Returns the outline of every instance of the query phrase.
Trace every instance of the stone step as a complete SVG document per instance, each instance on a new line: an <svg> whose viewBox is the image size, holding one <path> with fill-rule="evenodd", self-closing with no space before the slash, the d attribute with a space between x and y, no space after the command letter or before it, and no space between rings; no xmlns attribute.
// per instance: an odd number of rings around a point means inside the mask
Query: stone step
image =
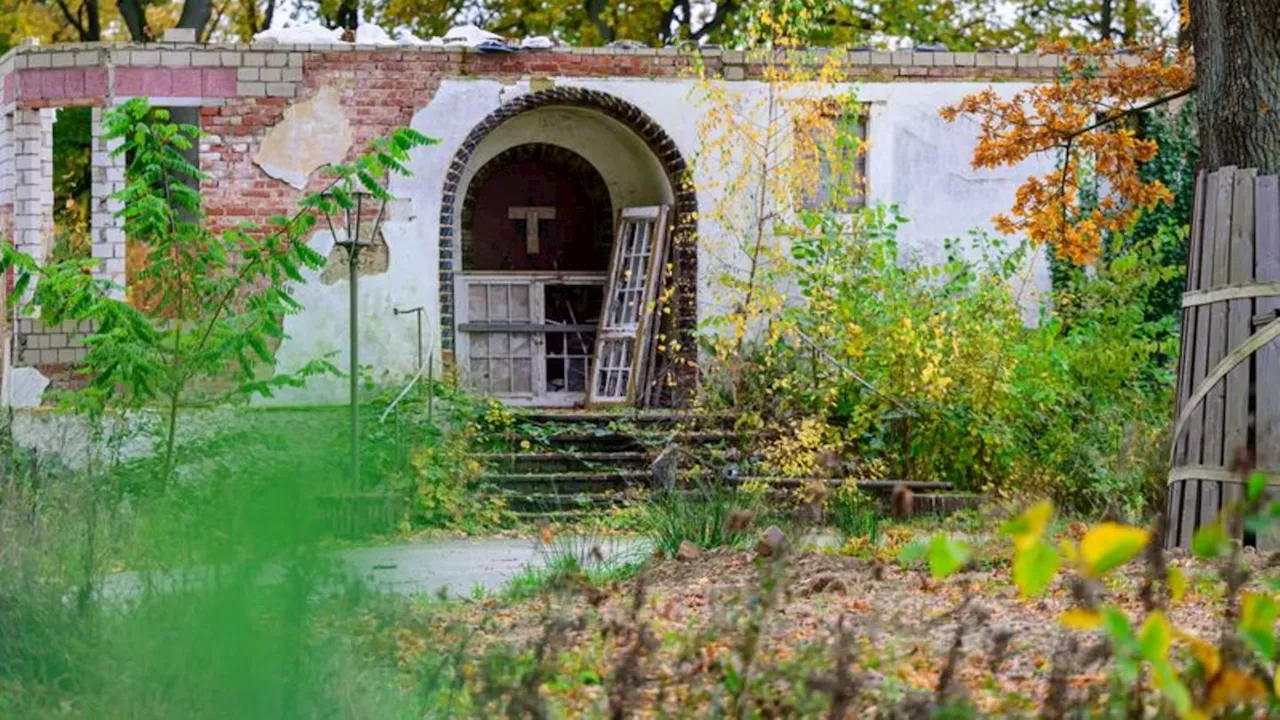
<svg viewBox="0 0 1280 720"><path fill-rule="evenodd" d="M615 423L648 426L721 427L736 420L736 416L728 413L703 413L673 410L647 409L632 409L614 411L573 409L569 410L542 409L523 411L517 417L528 422L543 424L581 425L585 424L606 425Z"/></svg>
<svg viewBox="0 0 1280 720"><path fill-rule="evenodd" d="M512 494L508 499L509 507L516 517L525 520L565 520L582 518L594 510L617 505L630 498L624 495L575 496L545 495L521 496ZM964 493L920 493L914 496L914 515L946 515L962 510L977 508L982 500L980 495Z"/></svg>
<svg viewBox="0 0 1280 720"><path fill-rule="evenodd" d="M719 444L728 447L740 447L752 438L749 434L723 430L643 430L623 432L606 428L589 429L585 427L559 430L537 436L515 432L506 433L502 438L513 446L527 440L536 445L558 451L603 452L643 451L661 448L673 442L685 447L702 447Z"/></svg>
<svg viewBox="0 0 1280 720"><path fill-rule="evenodd" d="M597 469L602 465L613 469L646 470L651 459L649 453L637 451L593 452L551 452L530 451L506 453L499 452L482 454L478 458L491 473L556 473Z"/></svg>

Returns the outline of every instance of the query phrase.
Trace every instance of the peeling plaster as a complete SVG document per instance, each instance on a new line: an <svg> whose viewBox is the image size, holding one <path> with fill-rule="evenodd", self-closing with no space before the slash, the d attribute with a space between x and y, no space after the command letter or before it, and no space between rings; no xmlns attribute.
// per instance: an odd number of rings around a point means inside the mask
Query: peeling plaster
<svg viewBox="0 0 1280 720"><path fill-rule="evenodd" d="M341 105L340 96L336 89L327 86L321 88L311 99L295 104L286 109L282 121L267 132L253 161L265 172L299 189L304 188L311 173L322 166L342 162L353 143L353 134L350 123Z"/></svg>
<svg viewBox="0 0 1280 720"><path fill-rule="evenodd" d="M357 273L359 277L382 274L388 271L390 264L390 253L383 233L379 232L372 245L362 248L357 257ZM348 252L344 247L335 245L329 252L325 265L320 275L321 284L331 285L348 277L349 268Z"/></svg>
<svg viewBox="0 0 1280 720"><path fill-rule="evenodd" d="M40 407L43 395L50 383L50 379L34 367L12 367L9 371L9 407L20 408Z"/></svg>

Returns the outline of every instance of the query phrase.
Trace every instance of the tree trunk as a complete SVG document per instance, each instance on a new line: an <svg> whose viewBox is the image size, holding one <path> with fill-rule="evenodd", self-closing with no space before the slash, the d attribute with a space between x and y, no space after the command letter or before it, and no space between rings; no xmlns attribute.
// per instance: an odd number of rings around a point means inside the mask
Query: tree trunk
<svg viewBox="0 0 1280 720"><path fill-rule="evenodd" d="M99 4L97 0L87 0L84 4L85 10L87 17L87 37L83 38L83 41L90 42L96 42L101 40L101 22L100 17Z"/></svg>
<svg viewBox="0 0 1280 720"><path fill-rule="evenodd" d="M212 15L212 0L185 0L180 18L176 27L195 29L197 38L203 37L205 27L208 23Z"/></svg>
<svg viewBox="0 0 1280 720"><path fill-rule="evenodd" d="M147 24L143 4L138 0L117 0L118 9L129 31L131 39L136 42L149 42L152 38Z"/></svg>
<svg viewBox="0 0 1280 720"><path fill-rule="evenodd" d="M1191 13L1190 31L1196 62L1198 124L1202 168L1209 171L1225 166L1257 169L1260 175L1280 172L1280 11L1275 0L1189 0Z"/></svg>

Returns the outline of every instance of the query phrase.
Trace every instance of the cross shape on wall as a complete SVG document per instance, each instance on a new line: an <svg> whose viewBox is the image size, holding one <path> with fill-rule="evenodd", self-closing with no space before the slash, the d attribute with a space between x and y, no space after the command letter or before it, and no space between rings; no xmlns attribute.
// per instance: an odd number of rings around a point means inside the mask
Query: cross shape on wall
<svg viewBox="0 0 1280 720"><path fill-rule="evenodd" d="M508 218L512 220L524 220L526 224L526 250L528 254L535 255L539 253L539 221L544 220L551 220L556 218L556 211L554 207L546 206L534 206L524 207L514 206L509 208Z"/></svg>

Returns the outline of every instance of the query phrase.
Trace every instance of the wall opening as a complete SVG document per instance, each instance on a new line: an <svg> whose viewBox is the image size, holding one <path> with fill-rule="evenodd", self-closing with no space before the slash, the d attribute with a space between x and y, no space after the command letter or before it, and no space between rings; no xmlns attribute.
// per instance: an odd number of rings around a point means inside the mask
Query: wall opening
<svg viewBox="0 0 1280 720"><path fill-rule="evenodd" d="M91 256L92 124L92 107L59 107L53 125L52 153L53 219L54 235L48 259L54 262Z"/></svg>
<svg viewBox="0 0 1280 720"><path fill-rule="evenodd" d="M690 400L695 383L696 257L693 240L696 224L696 196L684 177L688 168L671 138L641 110L615 96L585 88L559 87L519 96L493 113L471 131L454 157L444 182L440 224L442 345L466 375L492 366L492 345L485 347L483 356L472 353L466 338L475 318L482 313L490 326L502 312L508 329L532 332L532 349L518 360L532 360L534 393L543 387L570 394L554 403L531 397L504 399L545 404L579 402L568 389L578 387L590 353L582 339L595 334L608 254L591 255L594 261L603 260L595 277L574 277L575 269L519 270L511 258L478 258L474 245L479 239L473 195L476 181L493 158L518 146L541 143L561 147L582 157L603 180L609 199L608 242L612 242L614 216L625 207L671 205L674 218L670 270L664 277L669 311L661 314L666 349L656 361L664 391L648 395L650 403L673 405ZM529 309L495 304L488 288L474 287L475 281L490 282L498 295L532 298ZM517 238L527 238L527 223L506 229ZM478 267L507 268L489 272L507 276L483 277ZM538 272L560 273L553 283L534 276ZM555 333L543 334L545 323L563 323ZM499 381L508 385L504 360ZM517 322L512 314L534 319ZM574 253L575 262L589 255ZM518 347L526 353L523 336ZM501 218L497 211L484 214Z"/></svg>

